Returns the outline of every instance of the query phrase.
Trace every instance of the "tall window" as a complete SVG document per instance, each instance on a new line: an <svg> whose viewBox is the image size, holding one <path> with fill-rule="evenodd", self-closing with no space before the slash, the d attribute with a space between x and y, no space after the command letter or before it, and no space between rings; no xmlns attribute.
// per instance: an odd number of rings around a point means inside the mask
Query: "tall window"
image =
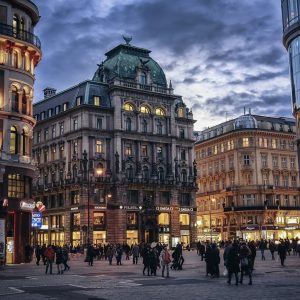
<svg viewBox="0 0 300 300"><path fill-rule="evenodd" d="M160 213L158 217L158 224L161 225L169 225L170 223L170 217L169 213Z"/></svg>
<svg viewBox="0 0 300 300"><path fill-rule="evenodd" d="M127 215L127 225L137 225L138 223L138 214L135 212L128 212Z"/></svg>
<svg viewBox="0 0 300 300"><path fill-rule="evenodd" d="M143 119L142 124L142 131L143 133L147 133L148 129L148 125L147 120Z"/></svg>
<svg viewBox="0 0 300 300"><path fill-rule="evenodd" d="M10 153L13 154L17 154L18 152L18 135L17 130L15 126L12 126L10 130Z"/></svg>
<svg viewBox="0 0 300 300"><path fill-rule="evenodd" d="M287 158L286 157L282 157L281 160L281 167L283 168L287 168Z"/></svg>
<svg viewBox="0 0 300 300"><path fill-rule="evenodd" d="M77 204L81 203L80 202L80 192L78 191L71 191L70 195L71 197L70 196L71 200L71 203L72 205Z"/></svg>
<svg viewBox="0 0 300 300"><path fill-rule="evenodd" d="M126 174L128 179L131 180L133 179L133 168L134 167L130 166L126 169Z"/></svg>
<svg viewBox="0 0 300 300"><path fill-rule="evenodd" d="M249 147L249 138L243 138L243 147Z"/></svg>
<svg viewBox="0 0 300 300"><path fill-rule="evenodd" d="M76 130L78 130L78 117L75 117L73 120L73 128L74 132Z"/></svg>
<svg viewBox="0 0 300 300"><path fill-rule="evenodd" d="M56 125L53 125L52 128L52 138L55 138L56 136Z"/></svg>
<svg viewBox="0 0 300 300"><path fill-rule="evenodd" d="M125 147L125 155L130 156L133 154L132 148L132 144L126 144Z"/></svg>
<svg viewBox="0 0 300 300"><path fill-rule="evenodd" d="M60 125L60 135L61 137L64 133L64 122L61 122Z"/></svg>
<svg viewBox="0 0 300 300"><path fill-rule="evenodd" d="M82 97L81 98L80 96L76 98L76 106L77 106L81 105L81 101Z"/></svg>
<svg viewBox="0 0 300 300"><path fill-rule="evenodd" d="M249 166L250 164L250 156L248 155L244 155L243 162L244 160L244 165Z"/></svg>
<svg viewBox="0 0 300 300"><path fill-rule="evenodd" d="M273 149L276 149L277 147L277 140L276 139L272 139L271 143L273 144L271 144Z"/></svg>
<svg viewBox="0 0 300 300"><path fill-rule="evenodd" d="M163 154L162 147L157 147L157 158L162 158L163 156Z"/></svg>
<svg viewBox="0 0 300 300"><path fill-rule="evenodd" d="M22 99L22 114L26 114L27 112L27 99L25 90L23 90Z"/></svg>
<svg viewBox="0 0 300 300"><path fill-rule="evenodd" d="M183 118L184 116L184 108L180 107L179 109L178 107L178 116L179 118Z"/></svg>
<svg viewBox="0 0 300 300"><path fill-rule="evenodd" d="M13 17L13 35L16 39L17 35L18 32L20 27L20 23L18 18L15 14Z"/></svg>
<svg viewBox="0 0 300 300"><path fill-rule="evenodd" d="M95 96L93 97L94 103L95 106L100 106L101 102L101 98L99 96Z"/></svg>
<svg viewBox="0 0 300 300"><path fill-rule="evenodd" d="M26 128L24 128L22 132L22 155L29 155L29 142L28 129Z"/></svg>
<svg viewBox="0 0 300 300"><path fill-rule="evenodd" d="M47 141L49 138L49 132L48 128L44 130L44 141Z"/></svg>
<svg viewBox="0 0 300 300"><path fill-rule="evenodd" d="M13 51L13 66L14 68L18 68L19 66L19 55L17 51Z"/></svg>
<svg viewBox="0 0 300 300"><path fill-rule="evenodd" d="M80 213L73 213L72 216L72 225L75 226L79 226L80 224Z"/></svg>
<svg viewBox="0 0 300 300"><path fill-rule="evenodd" d="M103 144L102 140L96 140L96 153L103 153Z"/></svg>
<svg viewBox="0 0 300 300"><path fill-rule="evenodd" d="M164 110L165 109L163 109L159 107L155 109L155 114L159 116L165 116L166 114Z"/></svg>
<svg viewBox="0 0 300 300"><path fill-rule="evenodd" d="M295 168L295 158L291 157L293 158L290 158L290 168L293 169Z"/></svg>
<svg viewBox="0 0 300 300"><path fill-rule="evenodd" d="M262 165L263 167L267 167L267 155L262 155L261 157Z"/></svg>
<svg viewBox="0 0 300 300"><path fill-rule="evenodd" d="M68 108L68 103L66 102L67 103L63 103L63 111L66 111Z"/></svg>
<svg viewBox="0 0 300 300"><path fill-rule="evenodd" d="M73 153L74 155L78 154L78 143L79 142L75 141L73 143Z"/></svg>
<svg viewBox="0 0 300 300"><path fill-rule="evenodd" d="M140 84L146 85L147 84L146 75L145 73L141 73L140 76Z"/></svg>
<svg viewBox="0 0 300 300"><path fill-rule="evenodd" d="M184 129L182 128L180 128L179 131L179 138L184 139L185 137Z"/></svg>
<svg viewBox="0 0 300 300"><path fill-rule="evenodd" d="M126 118L125 123L125 127L126 131L131 131L132 129L132 123L131 118L127 117L129 118Z"/></svg>
<svg viewBox="0 0 300 300"><path fill-rule="evenodd" d="M181 160L186 160L186 151L185 150L181 150L181 155L180 153Z"/></svg>
<svg viewBox="0 0 300 300"><path fill-rule="evenodd" d="M163 134L163 126L161 121L157 121L157 134L163 135L161 134Z"/></svg>
<svg viewBox="0 0 300 300"><path fill-rule="evenodd" d="M16 87L14 85L12 89L11 101L12 111L15 112L19 112L19 108L18 91Z"/></svg>
<svg viewBox="0 0 300 300"><path fill-rule="evenodd" d="M280 185L280 179L279 175L274 175L274 186L277 187Z"/></svg>
<svg viewBox="0 0 300 300"><path fill-rule="evenodd" d="M93 224L98 225L105 225L105 213L103 212L94 212L93 217Z"/></svg>
<svg viewBox="0 0 300 300"><path fill-rule="evenodd" d="M148 149L147 145L142 145L141 148L141 156L147 157L148 155Z"/></svg>
<svg viewBox="0 0 300 300"><path fill-rule="evenodd" d="M190 215L188 214L180 214L180 225L186 225L184 226L190 225Z"/></svg>
<svg viewBox="0 0 300 300"><path fill-rule="evenodd" d="M96 125L97 129L102 129L102 118L97 118L97 124Z"/></svg>
<svg viewBox="0 0 300 300"><path fill-rule="evenodd" d="M278 167L278 157L277 156L273 156L272 159L273 168L274 167Z"/></svg>
<svg viewBox="0 0 300 300"><path fill-rule="evenodd" d="M183 182L187 182L187 173L185 169L181 171L181 181Z"/></svg>
<svg viewBox="0 0 300 300"><path fill-rule="evenodd" d="M158 170L158 176L160 181L164 181L164 169L161 167L159 167Z"/></svg>
<svg viewBox="0 0 300 300"><path fill-rule="evenodd" d="M18 174L9 174L8 177L8 197L19 198L24 198L25 190L25 188L24 177Z"/></svg>
<svg viewBox="0 0 300 300"><path fill-rule="evenodd" d="M144 166L143 169L143 179L148 180L149 178L149 170L147 166Z"/></svg>

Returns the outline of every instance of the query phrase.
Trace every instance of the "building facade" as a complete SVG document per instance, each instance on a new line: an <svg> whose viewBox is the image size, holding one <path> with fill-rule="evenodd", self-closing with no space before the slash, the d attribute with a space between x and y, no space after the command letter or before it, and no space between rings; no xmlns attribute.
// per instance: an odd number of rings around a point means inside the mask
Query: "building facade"
<svg viewBox="0 0 300 300"><path fill-rule="evenodd" d="M238 118L218 125L198 133L195 149L198 172L197 180L199 189L196 196L198 211L197 216L198 240L225 240L237 237L249 240L254 240L262 238L272 239L300 237L299 171L297 161L297 151L294 142L296 131L295 120L288 118L275 118L253 115L249 113Z"/></svg>
<svg viewBox="0 0 300 300"><path fill-rule="evenodd" d="M36 122L32 113L32 104L34 79L34 70L41 58L41 45L39 40L34 34L34 28L39 19L38 9L30 0L12 0L8 1L0 1L0 145L1 149L0 156L0 198L7 205L5 218L6 222L4 227L5 235L6 253L5 257L6 263L17 263L24 262L24 246L30 243L31 228L30 227L31 215L28 209L32 204L31 200L31 185L34 174L34 167L31 156L31 144L34 126Z"/></svg>
<svg viewBox="0 0 300 300"><path fill-rule="evenodd" d="M300 0L281 0L282 14L283 36L283 44L288 51L289 61L289 66L291 86L291 95L292 109L294 116L296 118L297 136L296 134L297 143L298 159L300 156L300 91L300 62L299 64L300 56ZM298 163L300 166L300 161Z"/></svg>
<svg viewBox="0 0 300 300"><path fill-rule="evenodd" d="M106 60L99 65L92 80L88 80L57 94L55 90L50 88L45 89L45 99L34 105L34 114L37 121L34 137L34 157L38 165L39 173L35 187L35 200L46 206L41 229L36 232L36 241L41 244L46 243L60 244L69 243L75 245L89 242L98 243L148 242L157 241L175 245L179 241L189 244L196 239L194 225L196 221L195 202L195 176L194 159L193 116L182 100L180 96L174 95L172 86L167 84L163 70L149 55L149 50L130 45L130 39L124 38L127 43L118 46L106 53Z"/></svg>

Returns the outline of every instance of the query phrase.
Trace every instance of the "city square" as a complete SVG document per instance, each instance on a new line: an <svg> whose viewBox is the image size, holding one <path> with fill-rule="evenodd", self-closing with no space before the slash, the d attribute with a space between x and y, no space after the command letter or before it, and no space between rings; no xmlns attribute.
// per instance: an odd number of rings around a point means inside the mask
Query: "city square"
<svg viewBox="0 0 300 300"><path fill-rule="evenodd" d="M265 1L261 0L213 0L209 1L117 0L0 0L0 298L7 299L227 299L249 297L264 299L298 298L300 250L300 0Z"/></svg>
<svg viewBox="0 0 300 300"><path fill-rule="evenodd" d="M1 284L0 289L0 297L7 299L137 299L168 299L183 298L196 299L200 298L209 299L231 299L237 297L254 297L258 299L281 299L287 295L297 300L300 270L300 260L298 256L291 255L286 258L286 267L281 267L277 258L272 262L270 254L266 252L266 260L262 261L258 251L253 276L253 286L248 286L247 276L244 284L237 286L233 285L227 286L226 279L222 274L219 278L206 278L205 273L205 265L195 251L184 251L185 262L182 271L170 271L170 278L162 278L159 269L156 277L142 276L143 265L141 261L136 265L132 265L132 260L123 262L123 266L116 266L115 260L110 267L107 261L96 261L93 267L89 267L82 258L69 261L71 269L62 275L56 275L56 267L53 275L45 275L45 269L43 265L36 266L34 260L31 264L8 266L0 275ZM221 274L224 269L222 260L220 266Z"/></svg>

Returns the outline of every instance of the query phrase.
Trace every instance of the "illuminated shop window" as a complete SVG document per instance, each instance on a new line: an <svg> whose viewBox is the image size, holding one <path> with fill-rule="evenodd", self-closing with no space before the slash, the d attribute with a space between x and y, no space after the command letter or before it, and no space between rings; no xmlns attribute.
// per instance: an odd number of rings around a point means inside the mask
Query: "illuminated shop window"
<svg viewBox="0 0 300 300"><path fill-rule="evenodd" d="M137 225L138 221L138 217L136 212L130 212L128 213L127 214L127 225Z"/></svg>
<svg viewBox="0 0 300 300"><path fill-rule="evenodd" d="M180 225L190 225L190 215L188 214L180 214Z"/></svg>
<svg viewBox="0 0 300 300"><path fill-rule="evenodd" d="M105 213L103 212L94 212L93 217L93 224L96 225L104 225L105 223Z"/></svg>
<svg viewBox="0 0 300 300"><path fill-rule="evenodd" d="M170 223L170 217L169 213L160 213L158 217L158 224L161 225L169 225Z"/></svg>

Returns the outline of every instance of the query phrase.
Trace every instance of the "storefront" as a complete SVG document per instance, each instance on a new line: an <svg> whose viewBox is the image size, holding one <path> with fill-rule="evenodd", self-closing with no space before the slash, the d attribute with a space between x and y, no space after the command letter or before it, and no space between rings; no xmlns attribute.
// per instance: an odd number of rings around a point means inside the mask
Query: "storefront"
<svg viewBox="0 0 300 300"><path fill-rule="evenodd" d="M139 230L135 229L130 230L130 229L126 231L127 243L130 247L133 244L138 244L138 231Z"/></svg>
<svg viewBox="0 0 300 300"><path fill-rule="evenodd" d="M300 239L300 227L296 225L292 226L285 226L279 227L278 234L278 239L284 239L288 238L289 239L296 238Z"/></svg>
<svg viewBox="0 0 300 300"><path fill-rule="evenodd" d="M240 229L240 233L236 235L240 237L244 240L251 241L255 240L254 241L261 239L261 237L260 226L256 225L250 225L248 226L241 226Z"/></svg>
<svg viewBox="0 0 300 300"><path fill-rule="evenodd" d="M159 242L163 244L170 245L170 213L168 212L160 212L158 216L158 220L159 232L158 236L159 238Z"/></svg>
<svg viewBox="0 0 300 300"><path fill-rule="evenodd" d="M99 245L100 244L105 244L106 242L106 212L104 211L94 211L93 214L93 244ZM97 208L99 207L95 207L95 209Z"/></svg>

